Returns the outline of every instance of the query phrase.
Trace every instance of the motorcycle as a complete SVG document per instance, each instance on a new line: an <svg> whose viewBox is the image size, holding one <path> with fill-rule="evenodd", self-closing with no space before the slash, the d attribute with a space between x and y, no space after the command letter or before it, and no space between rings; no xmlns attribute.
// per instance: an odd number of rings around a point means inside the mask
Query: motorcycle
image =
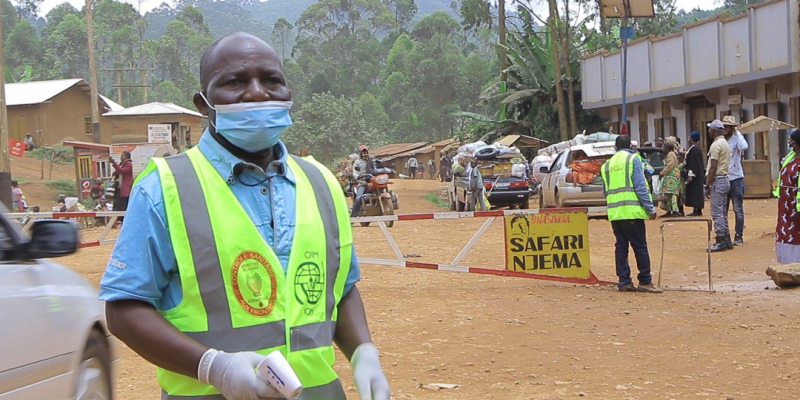
<svg viewBox="0 0 800 400"><path fill-rule="evenodd" d="M359 179L358 185L367 185L367 189L361 198L362 204L359 217L394 215L394 210L399 209L397 195L388 188L391 183L389 177L394 171L388 168L381 167L374 170L373 176L368 174ZM394 221L385 221L387 227L392 227ZM371 222L361 222L361 226L369 226Z"/></svg>
<svg viewBox="0 0 800 400"><path fill-rule="evenodd" d="M357 180L351 178L345 181L344 185L343 190L346 197L352 199L350 200L355 200L356 190L358 184Z"/></svg>

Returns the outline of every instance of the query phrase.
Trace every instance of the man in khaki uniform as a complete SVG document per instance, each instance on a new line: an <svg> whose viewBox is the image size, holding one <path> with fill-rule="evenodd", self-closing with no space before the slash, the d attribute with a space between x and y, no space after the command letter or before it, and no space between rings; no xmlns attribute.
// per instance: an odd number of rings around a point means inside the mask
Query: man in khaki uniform
<svg viewBox="0 0 800 400"><path fill-rule="evenodd" d="M727 200L730 190L730 184L727 177L729 171L730 147L725 138L725 128L723 122L717 119L708 124L710 135L714 140L709 150L705 189L706 197L710 199L710 207L716 233L716 242L712 247L711 251L716 252L730 250L734 248L731 238L726 213Z"/></svg>

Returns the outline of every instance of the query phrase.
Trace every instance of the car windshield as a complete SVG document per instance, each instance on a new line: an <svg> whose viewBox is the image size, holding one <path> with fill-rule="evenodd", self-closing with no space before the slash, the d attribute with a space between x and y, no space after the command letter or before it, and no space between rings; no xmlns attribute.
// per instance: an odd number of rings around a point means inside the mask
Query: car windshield
<svg viewBox="0 0 800 400"><path fill-rule="evenodd" d="M655 150L649 151L641 152L643 156L652 167L657 168L665 166L665 156L663 152Z"/></svg>

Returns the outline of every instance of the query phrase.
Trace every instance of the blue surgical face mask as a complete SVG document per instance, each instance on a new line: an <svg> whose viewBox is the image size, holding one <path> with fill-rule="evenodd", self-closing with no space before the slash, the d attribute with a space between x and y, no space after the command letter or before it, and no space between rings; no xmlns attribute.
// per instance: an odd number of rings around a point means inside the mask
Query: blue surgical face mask
<svg viewBox="0 0 800 400"><path fill-rule="evenodd" d="M293 102L289 101L277 101L249 102L212 106L201 92L200 93L207 105L215 111L215 118L208 120L216 131L235 146L251 153L261 151L275 146L279 141L284 130L293 124L289 112Z"/></svg>
<svg viewBox="0 0 800 400"><path fill-rule="evenodd" d="M794 150L794 142L789 142L788 144L787 142L788 151L790 152Z"/></svg>

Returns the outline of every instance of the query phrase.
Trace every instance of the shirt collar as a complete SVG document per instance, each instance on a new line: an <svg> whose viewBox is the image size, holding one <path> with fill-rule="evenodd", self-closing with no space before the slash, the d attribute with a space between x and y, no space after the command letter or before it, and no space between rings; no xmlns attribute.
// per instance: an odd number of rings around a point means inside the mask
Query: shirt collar
<svg viewBox="0 0 800 400"><path fill-rule="evenodd" d="M259 166L245 161L231 153L226 149L212 136L208 130L205 130L202 135L198 144L199 149L211 163L223 178L229 181L234 175L234 167L239 164L243 164L246 170L255 171L264 173L271 178L276 176L283 177L293 184L297 183L291 170L288 166L287 161L289 154L285 145L279 141L273 148L276 159L269 164L266 171Z"/></svg>

